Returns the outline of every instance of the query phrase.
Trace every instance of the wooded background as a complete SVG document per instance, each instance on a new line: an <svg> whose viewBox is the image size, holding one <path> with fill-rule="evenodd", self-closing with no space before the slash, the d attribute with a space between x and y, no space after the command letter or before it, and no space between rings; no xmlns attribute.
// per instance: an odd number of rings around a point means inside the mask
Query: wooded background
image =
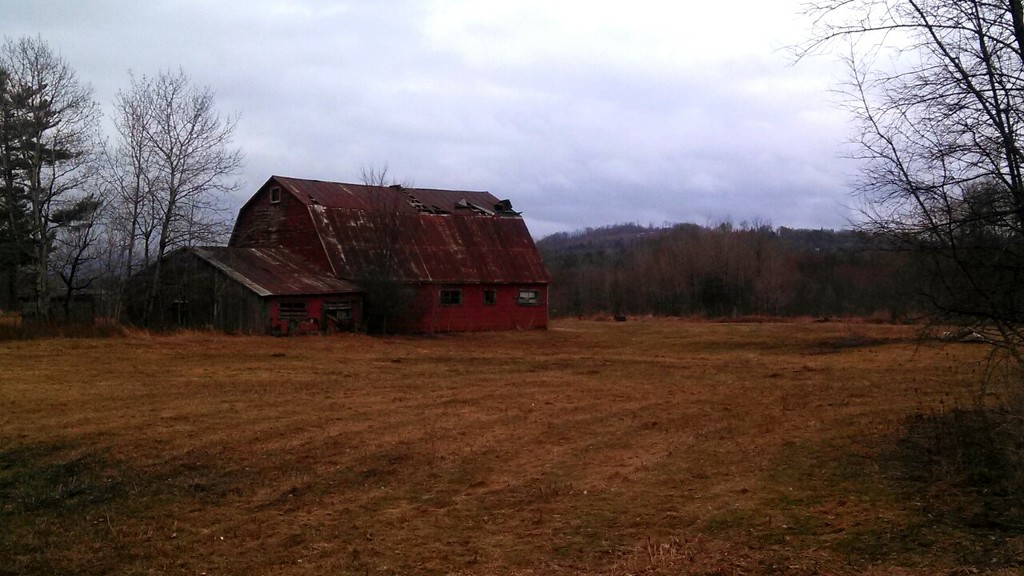
<svg viewBox="0 0 1024 576"><path fill-rule="evenodd" d="M728 317L758 315L783 316L816 316L875 315L882 319L900 321L913 317L921 305L914 255L888 250L884 240L859 231L804 230L760 224L722 224L707 226L684 224L656 227L626 224L551 235L537 242L553 278L549 297L552 316L583 316L603 314Z"/></svg>

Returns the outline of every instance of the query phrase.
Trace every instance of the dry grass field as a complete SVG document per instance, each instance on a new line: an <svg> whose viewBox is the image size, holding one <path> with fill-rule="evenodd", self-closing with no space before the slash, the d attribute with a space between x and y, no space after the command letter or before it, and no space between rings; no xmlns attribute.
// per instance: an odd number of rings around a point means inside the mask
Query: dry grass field
<svg viewBox="0 0 1024 576"><path fill-rule="evenodd" d="M653 320L631 322L557 321L549 331L378 339L357 335L281 339L200 333L0 342L0 574L920 574L1017 573L1024 546L1021 529L975 522L986 503L949 490L949 479L926 469L905 446L917 414L948 414L976 388L986 348L973 345L921 346L910 327L846 323L723 324Z"/></svg>

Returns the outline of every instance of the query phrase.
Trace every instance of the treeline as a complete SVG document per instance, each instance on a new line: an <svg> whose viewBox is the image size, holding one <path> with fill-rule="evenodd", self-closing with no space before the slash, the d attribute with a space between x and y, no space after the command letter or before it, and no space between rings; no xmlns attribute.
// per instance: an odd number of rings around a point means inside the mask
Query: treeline
<svg viewBox="0 0 1024 576"><path fill-rule="evenodd" d="M118 93L107 114L93 98L92 89L78 78L74 70L40 38L6 39L0 46L0 310L14 310L39 318L71 319L71 303L81 296L102 294L102 300L112 308L103 312L115 317L121 304L124 280L143 267L155 264L158 279L161 256L178 247L219 241L228 229L221 198L237 185L230 178L240 167L243 155L230 145L236 121L217 114L211 89L194 85L182 71L161 71L154 77L129 75L126 89ZM105 115L113 131L104 135L102 128ZM82 316L91 318L95 309Z"/></svg>
<svg viewBox="0 0 1024 576"><path fill-rule="evenodd" d="M686 224L657 228L629 224L550 235L537 243L554 280L549 295L552 316L572 316L601 314L729 317L750 315L805 316L881 315L898 320L915 310L913 280L906 254L887 250L883 242L859 231L803 230L759 224L735 226L727 223L714 226Z"/></svg>

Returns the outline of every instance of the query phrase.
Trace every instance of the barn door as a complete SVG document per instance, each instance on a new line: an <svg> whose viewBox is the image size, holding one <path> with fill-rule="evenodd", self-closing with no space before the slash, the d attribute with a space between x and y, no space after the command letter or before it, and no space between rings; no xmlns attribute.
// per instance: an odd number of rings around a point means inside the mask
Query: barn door
<svg viewBox="0 0 1024 576"><path fill-rule="evenodd" d="M348 302L329 302L324 304L323 309L323 325L328 332L340 332L351 331L353 327L352 303Z"/></svg>

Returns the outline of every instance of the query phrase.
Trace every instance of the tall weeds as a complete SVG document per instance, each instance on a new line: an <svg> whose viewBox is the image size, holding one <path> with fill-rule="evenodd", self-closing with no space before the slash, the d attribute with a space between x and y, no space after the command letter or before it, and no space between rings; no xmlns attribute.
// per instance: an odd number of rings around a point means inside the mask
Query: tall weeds
<svg viewBox="0 0 1024 576"><path fill-rule="evenodd" d="M53 320L27 320L15 315L0 316L0 341L29 340L48 338L104 338L125 336L125 327L114 321L107 319L98 319L92 322L82 322L78 321L68 322Z"/></svg>

